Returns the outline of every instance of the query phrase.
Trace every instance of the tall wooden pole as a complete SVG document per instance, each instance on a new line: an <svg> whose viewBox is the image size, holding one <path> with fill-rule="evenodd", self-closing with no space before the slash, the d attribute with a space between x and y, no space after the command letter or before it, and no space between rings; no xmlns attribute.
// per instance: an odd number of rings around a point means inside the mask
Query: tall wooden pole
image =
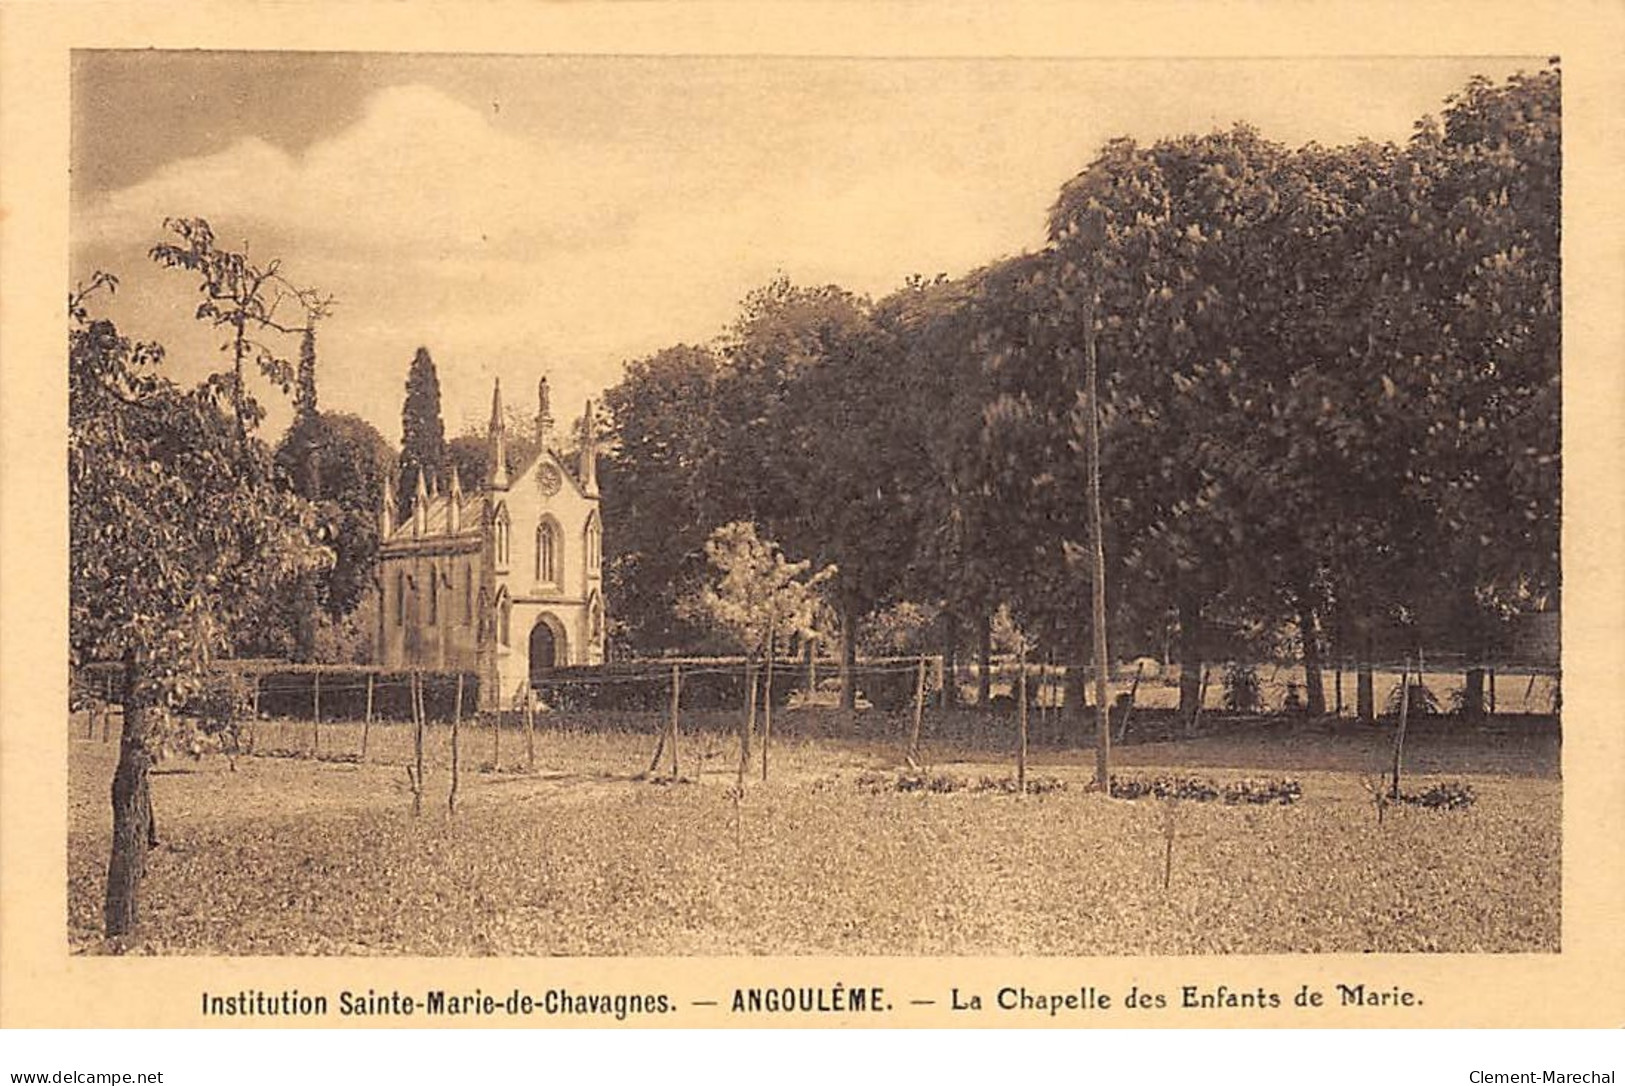
<svg viewBox="0 0 1625 1086"><path fill-rule="evenodd" d="M1110 791L1111 740L1108 696L1109 662L1106 621L1106 586L1102 504L1101 500L1098 366L1094 325L1096 309L1093 282L1087 285L1088 301L1084 316L1085 390L1087 402L1086 431L1087 463L1087 499L1091 539L1092 573L1092 631L1097 727L1095 786L1102 791Z"/></svg>
<svg viewBox="0 0 1625 1086"><path fill-rule="evenodd" d="M319 670L313 674L313 754L319 754L320 727L321 717L321 674Z"/></svg>

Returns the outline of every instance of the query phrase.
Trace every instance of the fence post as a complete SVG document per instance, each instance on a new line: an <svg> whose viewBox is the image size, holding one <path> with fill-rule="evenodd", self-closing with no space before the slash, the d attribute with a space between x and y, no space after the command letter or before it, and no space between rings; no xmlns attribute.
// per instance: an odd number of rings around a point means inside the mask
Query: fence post
<svg viewBox="0 0 1625 1086"><path fill-rule="evenodd" d="M1496 713L1496 669L1492 666L1488 668L1488 689L1489 711L1492 716Z"/></svg>
<svg viewBox="0 0 1625 1086"><path fill-rule="evenodd" d="M320 724L321 718L321 673L318 669L313 676L313 756L319 755Z"/></svg>
<svg viewBox="0 0 1625 1086"><path fill-rule="evenodd" d="M375 676L373 672L369 671L367 679L364 725L361 747L361 758L362 762L366 761L370 728L374 705L374 688Z"/></svg>
<svg viewBox="0 0 1625 1086"><path fill-rule="evenodd" d="M458 670L454 712L451 734L450 765L450 783L448 795L448 811L452 814L456 814L456 804L459 781L459 744L460 722L463 706L464 682L464 672Z"/></svg>
<svg viewBox="0 0 1625 1086"><path fill-rule="evenodd" d="M500 772L501 768L500 757L500 741L503 722L504 704L500 698L500 685L498 689L497 710L493 732L493 772Z"/></svg>

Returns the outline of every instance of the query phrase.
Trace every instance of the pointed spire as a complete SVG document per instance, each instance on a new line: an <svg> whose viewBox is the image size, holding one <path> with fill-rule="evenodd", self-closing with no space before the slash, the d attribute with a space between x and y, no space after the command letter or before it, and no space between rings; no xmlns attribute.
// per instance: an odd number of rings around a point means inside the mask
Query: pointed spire
<svg viewBox="0 0 1625 1086"><path fill-rule="evenodd" d="M491 489L506 490L509 485L509 478L506 455L505 426L501 396L500 377L494 383L491 419L488 434L491 461L489 475Z"/></svg>
<svg viewBox="0 0 1625 1086"><path fill-rule="evenodd" d="M413 534L420 536L426 533L427 518L428 495L423 468L417 468L414 503L412 512L413 520Z"/></svg>
<svg viewBox="0 0 1625 1086"><path fill-rule="evenodd" d="M550 406L550 397L548 380L545 375L539 379L538 388L539 409L538 414L537 433L541 451L545 453L551 445L553 422Z"/></svg>
<svg viewBox="0 0 1625 1086"><path fill-rule="evenodd" d="M448 491L447 531L452 534L456 534L461 531L461 508L463 500L463 494L457 469L455 463L450 468L450 478Z"/></svg>
<svg viewBox="0 0 1625 1086"><path fill-rule="evenodd" d="M592 400L588 398L582 421L582 440L579 465L579 478L584 495L590 498L597 498L599 493L596 475L596 443L594 405Z"/></svg>
<svg viewBox="0 0 1625 1086"><path fill-rule="evenodd" d="M394 487L387 476L381 484L382 498L378 520L380 539L387 539L394 530L396 510Z"/></svg>

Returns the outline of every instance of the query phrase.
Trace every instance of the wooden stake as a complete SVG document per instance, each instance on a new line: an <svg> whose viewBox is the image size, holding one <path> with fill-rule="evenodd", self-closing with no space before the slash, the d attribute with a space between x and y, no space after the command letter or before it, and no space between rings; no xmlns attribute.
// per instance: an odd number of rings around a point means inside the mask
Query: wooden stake
<svg viewBox="0 0 1625 1086"><path fill-rule="evenodd" d="M414 758L412 778L413 784L413 817L421 816L424 784L423 765L424 725L424 706L422 696L421 677L418 672L412 671L410 681L410 691L414 722Z"/></svg>
<svg viewBox="0 0 1625 1086"><path fill-rule="evenodd" d="M1025 642L1018 645L1018 729L1017 772L1018 794L1024 796L1026 789L1026 777L1028 750L1028 684Z"/></svg>
<svg viewBox="0 0 1625 1086"><path fill-rule="evenodd" d="M1340 718L1344 711L1343 688L1343 665L1340 657L1335 668L1335 715Z"/></svg>
<svg viewBox="0 0 1625 1086"><path fill-rule="evenodd" d="M257 731L259 719L260 691L260 681L257 673L253 677L251 706L252 724L251 749L257 745Z"/></svg>
<svg viewBox="0 0 1625 1086"><path fill-rule="evenodd" d="M671 775L674 782L679 779L678 745L681 681L680 665L672 663L672 691L669 728L670 732Z"/></svg>
<svg viewBox="0 0 1625 1086"><path fill-rule="evenodd" d="M1408 657L1403 666L1401 678L1401 692L1399 712L1399 719L1394 742L1392 764L1392 782L1390 792L1390 799L1397 801L1400 797L1402 753L1407 724L1409 697L1409 674L1410 662Z"/></svg>
<svg viewBox="0 0 1625 1086"><path fill-rule="evenodd" d="M495 718L496 722L493 732L493 769L496 773L501 771L500 754L500 740L502 731L504 707L499 692L497 713Z"/></svg>
<svg viewBox="0 0 1625 1086"><path fill-rule="evenodd" d="M319 670L313 674L313 755L319 754L319 750L321 711L320 695L321 691L321 674Z"/></svg>
<svg viewBox="0 0 1625 1086"><path fill-rule="evenodd" d="M459 670L457 678L454 713L451 732L450 769L450 783L448 795L448 812L455 815L459 780L459 742L460 722L463 706L464 684L464 674Z"/></svg>
<svg viewBox="0 0 1625 1086"><path fill-rule="evenodd" d="M746 711L741 721L740 734L740 750L737 774L737 788L736 803L743 794L745 777L750 760L750 733L754 725L756 710L756 685L752 658L747 655L745 663L746 685Z"/></svg>
<svg viewBox="0 0 1625 1086"><path fill-rule="evenodd" d="M1489 711L1492 716L1496 713L1496 671L1493 666L1488 669L1488 689Z"/></svg>
<svg viewBox="0 0 1625 1086"><path fill-rule="evenodd" d="M770 630L767 647L767 657L763 714L762 751L762 778L764 782L768 779L769 763L769 751L772 725L774 661L776 646L774 632Z"/></svg>
<svg viewBox="0 0 1625 1086"><path fill-rule="evenodd" d="M374 705L374 686L375 674L369 671L367 679L364 725L361 747L361 759L364 763L367 756L370 728L372 720Z"/></svg>
<svg viewBox="0 0 1625 1086"><path fill-rule="evenodd" d="M921 731L923 716L926 664L926 659L923 655L918 658L914 711L910 743L908 753L909 762L918 764L921 752Z"/></svg>
<svg viewBox="0 0 1625 1086"><path fill-rule="evenodd" d="M527 772L535 773L534 729L534 687L527 681L525 689L525 713Z"/></svg>

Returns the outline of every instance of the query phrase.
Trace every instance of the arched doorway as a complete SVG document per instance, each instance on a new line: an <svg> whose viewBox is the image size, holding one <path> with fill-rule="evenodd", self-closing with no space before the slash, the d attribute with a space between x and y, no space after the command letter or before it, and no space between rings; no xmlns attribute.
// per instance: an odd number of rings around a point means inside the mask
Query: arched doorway
<svg viewBox="0 0 1625 1086"><path fill-rule="evenodd" d="M533 683L543 678L548 671L565 663L567 659L563 634L546 616L536 622L530 634L529 647L529 675Z"/></svg>

